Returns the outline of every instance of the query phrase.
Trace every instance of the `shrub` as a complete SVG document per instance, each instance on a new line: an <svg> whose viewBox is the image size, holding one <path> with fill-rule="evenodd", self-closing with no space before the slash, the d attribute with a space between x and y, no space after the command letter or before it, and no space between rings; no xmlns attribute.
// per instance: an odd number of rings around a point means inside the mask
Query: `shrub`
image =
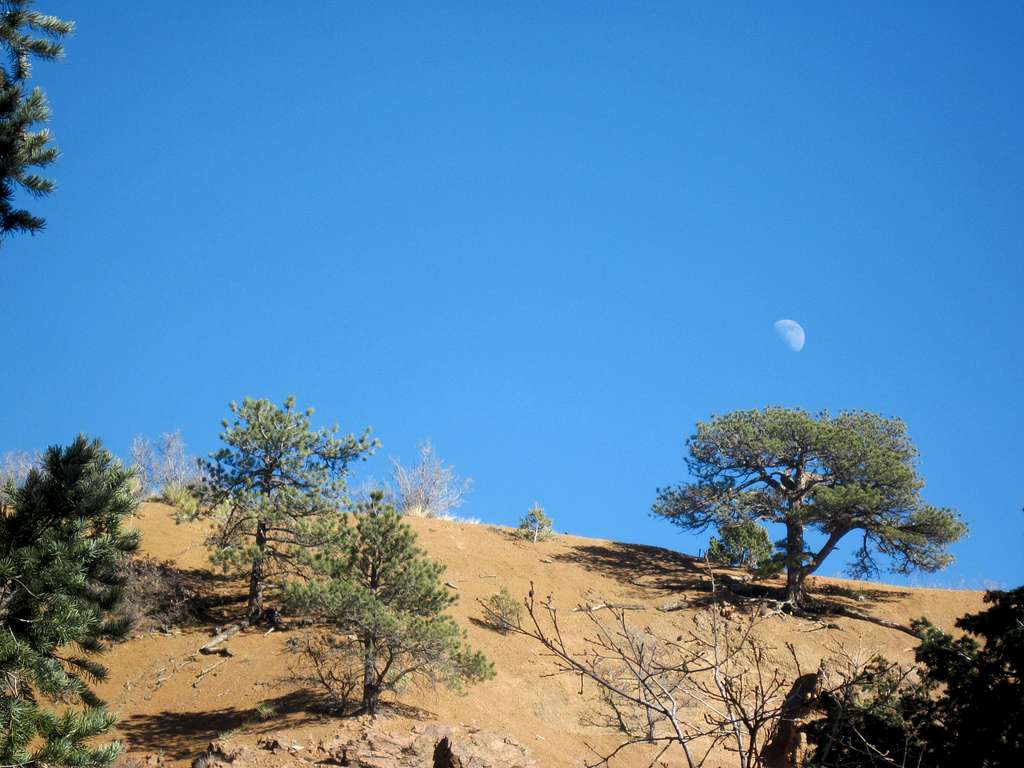
<svg viewBox="0 0 1024 768"><path fill-rule="evenodd" d="M182 518L189 519L197 517L199 504L197 496L192 487L175 484L163 486L160 497L162 501L174 507Z"/></svg>
<svg viewBox="0 0 1024 768"><path fill-rule="evenodd" d="M536 503L521 520L515 534L524 539L529 539L535 542L549 538L553 533L553 520L547 516L543 508Z"/></svg>
<svg viewBox="0 0 1024 768"><path fill-rule="evenodd" d="M500 592L492 595L485 600L481 601L487 623L493 628L503 634L507 634L513 629L519 626L522 614L522 606L519 601L514 598L506 587L502 587Z"/></svg>

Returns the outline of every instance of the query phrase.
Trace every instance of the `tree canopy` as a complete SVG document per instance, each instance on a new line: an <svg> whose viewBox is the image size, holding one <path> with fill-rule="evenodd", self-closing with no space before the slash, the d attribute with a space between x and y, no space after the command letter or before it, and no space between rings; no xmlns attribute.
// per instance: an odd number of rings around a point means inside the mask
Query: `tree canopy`
<svg viewBox="0 0 1024 768"><path fill-rule="evenodd" d="M74 23L32 10L33 0L3 0L0 4L0 42L6 61L0 64L0 240L15 232L35 233L46 225L42 218L16 206L14 199L18 189L34 197L46 196L55 189L54 182L39 175L34 169L45 168L54 162L60 153L46 127L51 115L45 96L39 86L27 91L33 59L45 61L59 59L63 54L63 38L74 30Z"/></svg>
<svg viewBox="0 0 1024 768"><path fill-rule="evenodd" d="M917 471L917 452L902 421L860 411L811 414L802 410L769 407L762 410L741 410L700 422L688 442L687 467L695 480L659 490L652 512L689 531L702 531L713 525L721 529L748 520L782 524L787 536L776 544L775 566L787 573L787 599L797 605L805 603L805 578L815 572L848 534L857 534L861 537L848 570L855 577L875 576L884 564L893 572L936 571L952 562L946 547L966 534L966 526L954 510L925 504L919 493L924 484ZM820 533L824 539L815 549L808 546L807 531Z"/></svg>
<svg viewBox="0 0 1024 768"><path fill-rule="evenodd" d="M213 561L228 571L248 571L250 579L248 612L250 621L258 621L263 615L263 588L266 577L276 569L297 569L297 556L304 549L325 540L342 519L339 510L347 488L346 479L350 462L368 457L378 445L366 429L361 436L339 436L337 426L314 430L311 425L312 409L296 410L294 397L289 397L280 408L268 400L247 399L229 405L235 421L224 420L221 436L224 445L203 463L203 509L215 516L219 525L213 539L216 548Z"/></svg>
<svg viewBox="0 0 1024 768"><path fill-rule="evenodd" d="M123 637L130 622L116 613L125 580L124 558L137 548L138 536L120 526L134 508L132 475L97 442L80 436L68 448L52 447L44 455L41 468L33 468L22 485L14 491L8 511L0 515L0 766L19 766L31 763L87 768L107 765L121 752L118 744L96 744L93 739L108 731L115 720L89 686L106 678L106 669L94 659L109 640ZM47 700L69 706L64 712L55 712L44 706Z"/></svg>

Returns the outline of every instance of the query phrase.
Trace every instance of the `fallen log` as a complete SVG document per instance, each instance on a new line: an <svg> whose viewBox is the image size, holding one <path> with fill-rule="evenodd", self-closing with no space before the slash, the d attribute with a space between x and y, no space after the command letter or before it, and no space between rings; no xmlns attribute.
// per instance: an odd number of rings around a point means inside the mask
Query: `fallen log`
<svg viewBox="0 0 1024 768"><path fill-rule="evenodd" d="M229 650L216 648L221 644L238 632L249 626L249 621L244 621L237 624L231 625L223 630L208 642L198 649L198 653L206 655L230 655Z"/></svg>

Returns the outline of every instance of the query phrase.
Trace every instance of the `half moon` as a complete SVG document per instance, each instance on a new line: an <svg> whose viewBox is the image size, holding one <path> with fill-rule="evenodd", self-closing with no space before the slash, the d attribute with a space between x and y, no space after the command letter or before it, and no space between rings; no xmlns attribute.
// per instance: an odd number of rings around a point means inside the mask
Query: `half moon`
<svg viewBox="0 0 1024 768"><path fill-rule="evenodd" d="M803 327L795 321L790 319L780 319L774 323L775 332L791 351L797 352L801 351L804 346L806 336Z"/></svg>

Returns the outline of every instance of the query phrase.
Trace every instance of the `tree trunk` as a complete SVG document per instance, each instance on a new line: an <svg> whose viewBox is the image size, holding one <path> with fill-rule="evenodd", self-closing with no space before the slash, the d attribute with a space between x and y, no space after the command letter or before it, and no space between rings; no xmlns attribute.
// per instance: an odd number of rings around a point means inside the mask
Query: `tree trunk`
<svg viewBox="0 0 1024 768"><path fill-rule="evenodd" d="M375 666L375 644L372 636L363 639L364 653L364 677L362 701L363 713L371 715L376 714L378 707L380 693Z"/></svg>
<svg viewBox="0 0 1024 768"><path fill-rule="evenodd" d="M791 520L786 523L787 532L786 543L786 574L787 578L786 591L786 600L796 607L804 606L805 598L804 583L805 575L803 563L804 541L804 531L803 524L795 520Z"/></svg>
<svg viewBox="0 0 1024 768"><path fill-rule="evenodd" d="M803 607L806 601L806 597L804 585L805 580L801 568L787 571L786 601L796 607Z"/></svg>
<svg viewBox="0 0 1024 768"><path fill-rule="evenodd" d="M251 624L258 624L263 614L263 561L266 549L267 540L266 535L266 523L258 520L255 537L256 543L260 555L253 561L250 578L248 610L248 616Z"/></svg>

